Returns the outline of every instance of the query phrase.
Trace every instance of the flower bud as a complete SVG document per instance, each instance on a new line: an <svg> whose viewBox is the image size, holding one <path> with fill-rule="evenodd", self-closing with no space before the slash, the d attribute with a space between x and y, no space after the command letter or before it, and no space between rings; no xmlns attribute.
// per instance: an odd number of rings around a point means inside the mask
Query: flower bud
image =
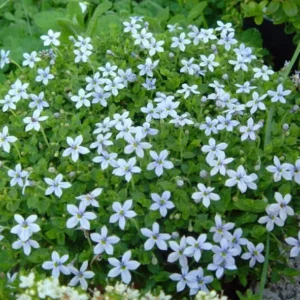
<svg viewBox="0 0 300 300"><path fill-rule="evenodd" d="M256 171L260 171L261 167L258 163L256 166L255 164L254 170Z"/></svg>
<svg viewBox="0 0 300 300"><path fill-rule="evenodd" d="M57 152L55 152L54 157L58 157L59 155L59 153Z"/></svg>
<svg viewBox="0 0 300 300"><path fill-rule="evenodd" d="M60 113L59 112L55 112L57 113L54 113L54 116L57 120L60 116Z"/></svg>
<svg viewBox="0 0 300 300"><path fill-rule="evenodd" d="M173 239L175 239L179 238L179 233L177 232L172 232L171 235Z"/></svg>
<svg viewBox="0 0 300 300"><path fill-rule="evenodd" d="M235 196L231 199L235 202L239 201L238 200L238 197L236 196Z"/></svg>
<svg viewBox="0 0 300 300"><path fill-rule="evenodd" d="M60 113L63 114L64 114L64 110L62 109L60 109Z"/></svg>
<svg viewBox="0 0 300 300"><path fill-rule="evenodd" d="M243 150L240 150L239 153L242 157L244 154L245 154Z"/></svg>
<svg viewBox="0 0 300 300"><path fill-rule="evenodd" d="M64 125L66 128L69 127L69 123L65 123Z"/></svg>
<svg viewBox="0 0 300 300"><path fill-rule="evenodd" d="M174 215L174 219L177 220L179 220L181 216L182 215L178 213Z"/></svg>
<svg viewBox="0 0 300 300"><path fill-rule="evenodd" d="M289 125L286 123L282 125L282 129L286 131L289 129Z"/></svg>
<svg viewBox="0 0 300 300"><path fill-rule="evenodd" d="M177 178L176 183L178 187L182 187L184 185L184 181L182 179L178 179Z"/></svg>
<svg viewBox="0 0 300 300"><path fill-rule="evenodd" d="M280 161L284 161L286 159L284 158L286 157L283 156L279 157L279 159Z"/></svg>
<svg viewBox="0 0 300 300"><path fill-rule="evenodd" d="M4 166L4 162L2 161L0 161L0 168Z"/></svg>
<svg viewBox="0 0 300 300"><path fill-rule="evenodd" d="M228 74L223 74L222 77L223 80L228 80L229 78Z"/></svg>
<svg viewBox="0 0 300 300"><path fill-rule="evenodd" d="M240 160L240 161L242 164L246 161L244 157L243 156Z"/></svg>
<svg viewBox="0 0 300 300"><path fill-rule="evenodd" d="M175 54L173 52L169 52L169 56L170 58L174 58Z"/></svg>
<svg viewBox="0 0 300 300"><path fill-rule="evenodd" d="M113 56L116 55L112 52L114 51L108 50L106 52L107 55L111 55Z"/></svg>
<svg viewBox="0 0 300 300"><path fill-rule="evenodd" d="M155 255L152 255L152 263L153 265L157 265L158 263L158 261Z"/></svg>
<svg viewBox="0 0 300 300"><path fill-rule="evenodd" d="M69 172L68 176L71 178L75 177L76 176L76 172L74 171L70 172Z"/></svg>
<svg viewBox="0 0 300 300"><path fill-rule="evenodd" d="M51 96L56 96L56 92L54 91L52 91L51 94Z"/></svg>
<svg viewBox="0 0 300 300"><path fill-rule="evenodd" d="M206 96L202 96L201 99L202 104L203 103L207 102L207 100L208 100Z"/></svg>
<svg viewBox="0 0 300 300"><path fill-rule="evenodd" d="M205 170L201 170L199 174L200 177L203 178L203 179L208 177L208 172Z"/></svg>
<svg viewBox="0 0 300 300"><path fill-rule="evenodd" d="M289 136L290 134L290 132L288 130L285 134L285 136Z"/></svg>
<svg viewBox="0 0 300 300"><path fill-rule="evenodd" d="M191 232L193 231L193 228L191 220L189 223L188 231Z"/></svg>

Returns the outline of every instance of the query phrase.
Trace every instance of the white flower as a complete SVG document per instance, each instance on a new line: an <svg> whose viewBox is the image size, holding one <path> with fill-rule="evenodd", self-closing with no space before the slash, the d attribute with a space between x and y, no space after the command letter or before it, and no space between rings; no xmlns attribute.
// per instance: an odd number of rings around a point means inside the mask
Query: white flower
<svg viewBox="0 0 300 300"><path fill-rule="evenodd" d="M192 92L193 95L194 94L200 94L199 90L198 92L197 90L198 86L196 85L189 86L186 84L182 84L182 89L178 90L177 89L177 93L185 94L184 95L184 99L188 98Z"/></svg>
<svg viewBox="0 0 300 300"><path fill-rule="evenodd" d="M141 28L141 25L135 22L137 21L133 20L129 21L131 22L123 22L124 27L124 31L125 33L129 32L133 34L135 34L139 31L136 31Z"/></svg>
<svg viewBox="0 0 300 300"><path fill-rule="evenodd" d="M126 86L124 86L122 78L118 77L116 77L112 80L108 79L106 80L106 84L104 88L105 91L109 91L110 92L115 96L117 96L119 92L119 90L124 88Z"/></svg>
<svg viewBox="0 0 300 300"><path fill-rule="evenodd" d="M246 72L248 71L248 66L246 65L247 59L244 57L239 55L238 54L236 62L235 60L229 60L228 62L233 65L234 65L234 71L236 72L241 69L242 70Z"/></svg>
<svg viewBox="0 0 300 300"><path fill-rule="evenodd" d="M275 193L275 199L277 203L271 204L270 203L270 208L273 209L273 208L279 212L279 217L284 221L286 220L288 215L292 216L294 215L294 211L292 207L288 206L288 205L291 200L292 196L289 194L287 194L283 197L280 193L276 192Z"/></svg>
<svg viewBox="0 0 300 300"><path fill-rule="evenodd" d="M200 260L203 250L211 250L212 248L212 244L208 242L206 242L207 238L207 235L205 234L201 234L197 239L197 240L193 237L187 237L186 241L188 245L186 249L184 250L184 254L190 257L194 257L194 259L197 263Z"/></svg>
<svg viewBox="0 0 300 300"><path fill-rule="evenodd" d="M174 251L168 255L168 257L167 261L171 263L173 263L178 260L182 268L188 265L188 261L186 256L184 253L185 250L187 246L186 242L186 238L187 237L183 236L180 241L180 244L174 241L169 241L170 248Z"/></svg>
<svg viewBox="0 0 300 300"><path fill-rule="evenodd" d="M32 235L32 234L37 232L41 230L40 226L34 223L37 219L37 215L33 215L29 216L26 220L20 215L19 214L15 214L14 217L15 221L19 224L12 228L10 232L14 234L17 234L21 240L25 241L29 239Z"/></svg>
<svg viewBox="0 0 300 300"><path fill-rule="evenodd" d="M114 202L112 206L112 209L116 212L110 217L109 222L111 223L115 223L118 221L120 229L124 230L126 223L126 219L135 217L137 214L132 210L129 209L132 207L133 202L130 198L129 200L126 200L122 206L121 203L117 202Z"/></svg>
<svg viewBox="0 0 300 300"><path fill-rule="evenodd" d="M18 78L15 83L11 85L11 90L9 90L9 95L11 95L15 102L17 102L21 99L28 99L28 95L26 89L28 88L29 84L30 83L26 83L22 84L22 83Z"/></svg>
<svg viewBox="0 0 300 300"><path fill-rule="evenodd" d="M153 77L153 69L158 65L159 61L159 60L152 62L151 58L147 58L145 64L141 64L137 66L140 71L139 75L141 76L145 75L149 77Z"/></svg>
<svg viewBox="0 0 300 300"><path fill-rule="evenodd" d="M91 38L89 37L83 38L85 37L79 36L78 35L78 39L74 44L75 47L80 48L80 50L84 51L87 50L93 50L93 47L91 43L89 42L91 42Z"/></svg>
<svg viewBox="0 0 300 300"><path fill-rule="evenodd" d="M87 194L76 197L76 199L80 200L86 205L84 206L88 206L90 205L95 207L99 207L99 203L98 202L95 198L99 196L102 192L103 189L101 188L96 188L91 192Z"/></svg>
<svg viewBox="0 0 300 300"><path fill-rule="evenodd" d="M30 97L33 101L29 103L29 107L31 108L35 108L40 111L43 111L44 107L49 107L49 105L44 99L44 92L40 92L39 95L31 94L30 93Z"/></svg>
<svg viewBox="0 0 300 300"><path fill-rule="evenodd" d="M90 148L97 148L97 152L99 155L103 153L101 152L105 152L108 146L113 145L113 142L110 140L109 139L112 135L112 133L108 133L105 135L101 134L97 135L96 140L97 138L96 142L93 142L90 146Z"/></svg>
<svg viewBox="0 0 300 300"><path fill-rule="evenodd" d="M22 64L24 66L30 66L28 67L33 68L36 62L40 61L41 59L37 56L37 52L35 51L31 52L31 54L25 53L24 52L23 56L25 59Z"/></svg>
<svg viewBox="0 0 300 300"><path fill-rule="evenodd" d="M145 83L142 84L143 87L147 90L154 90L156 89L155 82L156 84L156 80L155 78L151 79L153 78L148 78L147 76Z"/></svg>
<svg viewBox="0 0 300 300"><path fill-rule="evenodd" d="M271 102L278 102L278 101L284 104L286 101L285 96L288 96L291 92L291 90L285 90L284 92L283 85L281 84L279 84L276 91L269 90L267 93L268 95L272 97L271 100Z"/></svg>
<svg viewBox="0 0 300 300"><path fill-rule="evenodd" d="M232 23L224 23L221 21L217 21L217 25L220 26L215 29L216 31L227 32L232 32L235 30L232 27Z"/></svg>
<svg viewBox="0 0 300 300"><path fill-rule="evenodd" d="M171 193L168 191L164 191L162 195L163 196L160 196L156 193L151 193L151 197L154 202L150 207L150 210L159 210L162 217L166 217L169 208L170 209L171 209L175 207L172 201L169 200L171 196Z"/></svg>
<svg viewBox="0 0 300 300"><path fill-rule="evenodd" d="M267 216L266 216L259 218L258 223L261 224L267 223L266 226L266 227L269 232L273 230L274 228L274 224L281 227L284 225L284 220L283 220L278 216L279 212L278 208L274 206L273 207L269 206L266 207Z"/></svg>
<svg viewBox="0 0 300 300"><path fill-rule="evenodd" d="M215 218L215 226L210 229L210 232L214 232L213 239L216 242L220 242L222 239L223 238L229 239L230 237L229 229L230 231L233 227L234 229L234 223L224 223L219 215L216 215Z"/></svg>
<svg viewBox="0 0 300 300"><path fill-rule="evenodd" d="M124 137L125 141L128 143L129 143L124 149L124 153L129 154L130 154L133 152L135 152L138 157L143 158L144 156L144 150L142 149L149 149L153 146L151 144L146 142L142 142L143 136L142 132L138 130L134 138L131 134L129 135Z"/></svg>
<svg viewBox="0 0 300 300"><path fill-rule="evenodd" d="M238 187L241 192L241 193L245 193L248 187L249 188L255 190L257 189L257 185L253 182L259 177L257 175L253 173L249 175L248 176L243 166L240 165L237 170L237 171L232 170L228 170L227 173L229 177L231 177L232 178L226 180L225 185L229 187L231 187L235 185L238 185Z"/></svg>
<svg viewBox="0 0 300 300"><path fill-rule="evenodd" d="M224 152L221 152L216 159L213 159L209 161L209 165L212 167L213 167L210 172L210 175L213 176L219 173L224 176L225 176L227 172L226 165L230 163L235 159L231 158L226 158Z"/></svg>
<svg viewBox="0 0 300 300"><path fill-rule="evenodd" d="M215 59L215 54L211 54L207 57L204 55L200 55L202 62L201 61L200 66L207 66L208 69L212 72L214 71L214 67L220 66L219 65L219 63L214 61Z"/></svg>
<svg viewBox="0 0 300 300"><path fill-rule="evenodd" d="M123 159L118 159L115 168L112 173L117 176L125 176L125 179L128 183L132 178L132 174L141 172L141 168L135 166L136 162L136 157L133 157L126 161Z"/></svg>
<svg viewBox="0 0 300 300"><path fill-rule="evenodd" d="M197 288L197 283L195 282L193 282L195 277L191 276L191 272L189 272L189 267L187 266L181 268L181 274L177 273L175 273L169 276L170 279L174 281L178 281L177 285L176 286L176 291L179 292L183 291L188 284L189 288Z"/></svg>
<svg viewBox="0 0 300 300"><path fill-rule="evenodd" d="M238 90L237 88L236 93L248 93L246 94L250 93L251 90L256 88L256 86L251 86L251 83L248 81L246 81L243 85L237 84L234 85L238 87Z"/></svg>
<svg viewBox="0 0 300 300"><path fill-rule="evenodd" d="M50 74L50 69L51 68L47 67L44 69L39 69L37 70L38 74L37 78L36 76L36 80L37 82L41 82L45 85L47 85L50 79L51 81L54 77L54 75L52 74Z"/></svg>
<svg viewBox="0 0 300 300"><path fill-rule="evenodd" d="M1 49L0 54L0 69L3 69L5 65L10 63L9 54L10 54L10 50L6 51L3 49Z"/></svg>
<svg viewBox="0 0 300 300"><path fill-rule="evenodd" d="M47 34L48 35L42 35L41 38L44 42L44 46L48 46L52 44L55 46L59 46L60 44L58 37L62 34L59 32L52 32L54 31L50 29Z"/></svg>
<svg viewBox="0 0 300 300"><path fill-rule="evenodd" d="M97 243L97 244L94 248L94 254L97 255L101 254L105 251L108 255L112 255L114 250L113 246L112 245L116 244L121 240L116 236L106 236L108 235L108 231L106 226L103 226L101 229L101 234L97 233L93 233L90 235L92 241Z"/></svg>
<svg viewBox="0 0 300 300"><path fill-rule="evenodd" d="M41 112L41 111L37 109L37 110L34 111L32 117L25 117L23 120L24 123L27 124L25 128L25 130L26 132L31 130L33 129L37 131L39 131L41 127L40 122L44 121L48 119L48 116L40 116Z"/></svg>
<svg viewBox="0 0 300 300"><path fill-rule="evenodd" d="M158 153L154 151L150 151L150 155L154 160L154 162L149 163L147 167L147 170L151 170L155 169L155 172L158 177L162 175L163 173L163 169L172 169L174 166L172 162L171 161L167 161L166 159L168 156L168 151L166 150L162 150L158 155Z"/></svg>
<svg viewBox="0 0 300 300"><path fill-rule="evenodd" d="M9 109L14 110L16 109L16 105L15 104L16 102L14 97L12 97L8 94L6 95L5 95L4 99L0 100L0 104L3 104L2 111L5 112Z"/></svg>
<svg viewBox="0 0 300 300"><path fill-rule="evenodd" d="M100 163L101 165L101 169L104 170L108 168L108 166L117 167L117 161L116 163L117 153L109 153L105 151L104 150L101 154L101 156L95 156L97 157L93 158L93 162Z"/></svg>
<svg viewBox="0 0 300 300"><path fill-rule="evenodd" d="M30 288L34 285L35 279L34 281L35 277L35 275L32 271L28 276L22 276L21 274L20 278L20 282L21 281L19 285L20 288Z"/></svg>
<svg viewBox="0 0 300 300"><path fill-rule="evenodd" d="M194 199L195 203L198 203L202 201L203 204L207 209L210 205L210 201L216 201L220 200L220 196L211 192L216 188L207 187L200 183L197 186L199 190L199 192L196 192L192 194L192 199Z"/></svg>
<svg viewBox="0 0 300 300"><path fill-rule="evenodd" d="M206 160L207 162L211 162L216 156L217 158L222 154L226 155L225 154L223 150L224 150L229 146L227 145L229 144L225 143L216 144L216 140L212 138L210 138L209 141L209 145L206 145L202 146L201 151L205 153L207 153Z"/></svg>
<svg viewBox="0 0 300 300"><path fill-rule="evenodd" d="M218 124L218 120L216 119L211 119L208 115L205 119L206 122L201 124L200 123L199 129L201 130L205 130L205 135L210 137L211 133L217 134L218 132L217 126Z"/></svg>
<svg viewBox="0 0 300 300"><path fill-rule="evenodd" d="M293 165L286 163L281 164L279 158L276 156L275 155L273 159L274 165L275 166L267 166L266 169L269 172L274 173L273 177L274 181L275 182L276 182L280 181L282 177L287 180L292 180L292 175Z"/></svg>
<svg viewBox="0 0 300 300"><path fill-rule="evenodd" d="M171 48L178 48L178 46L181 51L185 51L185 45L190 44L191 42L191 40L185 38L186 36L186 34L181 32L180 37L172 37L172 41Z"/></svg>
<svg viewBox="0 0 300 300"><path fill-rule="evenodd" d="M253 118L249 118L247 121L247 126L241 126L240 128L240 132L243 133L241 137L242 142L243 141L248 139L252 140L256 140L256 131L261 128L261 124L260 123L256 124L254 124L254 122Z"/></svg>
<svg viewBox="0 0 300 300"><path fill-rule="evenodd" d="M71 286L75 286L79 281L82 288L82 289L87 290L88 286L86 279L90 279L90 278L94 277L95 273L91 271L86 271L86 270L88 266L88 261L84 261L81 267L80 266L80 270L77 269L73 266L69 266L69 268L70 272L74 274L76 276L70 281L69 285Z"/></svg>
<svg viewBox="0 0 300 300"><path fill-rule="evenodd" d="M295 163L295 165L294 165L292 170L293 174L292 176L294 177L294 181L298 184L300 184L300 159L298 159Z"/></svg>
<svg viewBox="0 0 300 300"><path fill-rule="evenodd" d="M82 48L83 49L79 48L81 49L77 49L73 50L73 52L76 56L74 62L75 60L75 63L83 62L87 62L89 57L92 53L90 50Z"/></svg>
<svg viewBox="0 0 300 300"><path fill-rule="evenodd" d="M217 38L214 33L214 29L210 28L206 29L202 28L201 27L199 37L205 44L209 42L210 40L214 40L217 39Z"/></svg>
<svg viewBox="0 0 300 300"><path fill-rule="evenodd" d="M157 53L164 52L164 50L162 46L166 42L162 41L155 41L157 40L153 37L151 37L148 46L147 43L145 48L149 50L149 54L150 56L154 56Z"/></svg>
<svg viewBox="0 0 300 300"><path fill-rule="evenodd" d="M55 178L54 180L53 180L49 178L44 178L44 181L51 187L48 187L45 193L45 195L49 195L53 193L54 192L56 196L60 198L62 195L62 189L70 188L71 186L71 184L67 182L62 182L63 178L63 176L62 174L58 174Z"/></svg>
<svg viewBox="0 0 300 300"><path fill-rule="evenodd" d="M91 106L90 102L88 98L91 97L92 93L88 93L86 94L85 90L81 88L78 92L78 95L75 95L71 97L71 101L75 102L77 104L75 105L77 109L81 108L84 104L85 107L89 107Z"/></svg>
<svg viewBox="0 0 300 300"><path fill-rule="evenodd" d="M52 254L51 259L52 257L52 261L47 261L42 264L42 268L47 270L51 270L52 268L52 277L57 278L59 277L60 273L61 272L66 275L69 275L70 273L70 272L69 268L63 265L68 259L69 257L69 255L63 255L61 258L59 255L56 251L53 251Z"/></svg>
<svg viewBox="0 0 300 300"><path fill-rule="evenodd" d="M250 259L249 265L252 269L256 263L256 262L263 263L264 261L264 257L261 253L264 249L264 245L261 243L259 243L255 248L254 244L248 241L247 243L247 247L249 252L244 253L241 257L241 258L246 260Z"/></svg>
<svg viewBox="0 0 300 300"><path fill-rule="evenodd" d="M253 92L252 96L252 100L247 102L246 105L247 107L251 107L250 113L253 114L257 111L258 107L261 110L266 110L266 107L263 101L267 96L267 94L265 94L261 96L256 92Z"/></svg>
<svg viewBox="0 0 300 300"><path fill-rule="evenodd" d="M190 291L190 296L194 295L200 290L206 293L210 292L209 291L206 285L207 284L211 283L213 280L213 276L204 276L204 272L202 268L200 267L196 270L194 270L190 272L190 276L195 278L194 279L193 282L195 282L199 285L198 286L197 288L191 288ZM195 299L199 299L197 297L197 295Z"/></svg>
<svg viewBox="0 0 300 300"><path fill-rule="evenodd" d="M167 246L166 240L168 240L172 237L169 234L165 233L160 233L159 230L159 224L155 222L152 226L152 231L146 228L142 228L141 231L141 232L145 237L149 237L148 238L144 245L145 250L151 250L154 246L155 245L161 250L167 250L168 248L168 244Z"/></svg>
<svg viewBox="0 0 300 300"><path fill-rule="evenodd" d="M141 45L146 48L147 47L149 46L149 39L154 35L150 32L147 32L147 30L148 29L144 28L139 32L131 34L133 35L131 36L135 39L134 44L135 45Z"/></svg>
<svg viewBox="0 0 300 300"><path fill-rule="evenodd" d="M221 37L218 42L219 45L224 45L226 50L229 51L231 49L231 45L233 45L237 43L237 41L238 40L234 39L234 32L227 33L226 31L222 31L221 33Z"/></svg>
<svg viewBox="0 0 300 300"><path fill-rule="evenodd" d="M15 186L17 184L21 187L23 187L23 183L24 185L22 178L27 176L28 174L28 172L26 171L22 171L21 164L17 164L15 168L15 170L9 170L7 175L13 178L10 181L10 186Z"/></svg>
<svg viewBox="0 0 300 300"><path fill-rule="evenodd" d="M268 81L270 77L270 75L273 75L274 73L275 72L270 69L267 69L269 68L265 65L261 68L253 68L254 73L255 71L254 78L261 78L265 81Z"/></svg>
<svg viewBox="0 0 300 300"><path fill-rule="evenodd" d="M292 246L293 246L291 250L290 251L290 257L297 257L299 255L300 251L300 230L298 233L298 240L292 237L289 237L285 239L286 243Z"/></svg>
<svg viewBox="0 0 300 300"><path fill-rule="evenodd" d="M0 148L3 148L4 151L8 153L10 152L10 143L14 143L15 142L18 140L16 137L12 136L8 136L8 127L4 125L2 133L1 131L0 134Z"/></svg>
<svg viewBox="0 0 300 300"><path fill-rule="evenodd" d="M73 161L75 162L78 160L79 156L79 154L86 154L90 152L88 148L79 145L81 145L83 141L83 139L82 135L78 135L74 140L70 137L67 137L67 142L70 147L64 150L63 154L61 155L64 157L72 155L71 156Z"/></svg>
<svg viewBox="0 0 300 300"><path fill-rule="evenodd" d="M131 281L131 275L129 271L137 269L140 265L140 263L134 260L130 260L131 256L131 252L130 250L126 252L123 254L121 261L115 258L108 258L109 263L115 268L111 269L107 276L110 277L116 277L121 274L121 278L124 283L127 284Z"/></svg>
<svg viewBox="0 0 300 300"><path fill-rule="evenodd" d="M79 222L80 224L80 228L87 230L90 230L90 224L89 220L93 220L97 218L96 214L92 212L87 212L85 211L87 207L84 202L80 202L79 207L75 206L76 205L68 204L67 207L67 211L73 216L67 220L66 224L67 228L74 228Z"/></svg>
<svg viewBox="0 0 300 300"><path fill-rule="evenodd" d="M24 240L20 238L12 244L12 248L14 249L18 249L23 248L24 254L27 256L29 256L31 252L31 247L36 249L40 247L38 242L29 238L26 240Z"/></svg>

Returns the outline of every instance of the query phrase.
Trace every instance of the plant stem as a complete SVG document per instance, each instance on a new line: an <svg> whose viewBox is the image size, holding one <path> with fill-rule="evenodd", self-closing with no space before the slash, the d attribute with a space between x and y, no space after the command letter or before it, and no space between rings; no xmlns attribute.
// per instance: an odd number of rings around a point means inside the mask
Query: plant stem
<svg viewBox="0 0 300 300"><path fill-rule="evenodd" d="M271 130L272 120L274 113L274 105L272 104L268 112L267 113L267 119L265 132L264 143L264 150L266 150L266 147L270 144L271 138Z"/></svg>
<svg viewBox="0 0 300 300"><path fill-rule="evenodd" d="M17 116L13 110L10 110L11 113L15 116Z"/></svg>
<svg viewBox="0 0 300 300"><path fill-rule="evenodd" d="M263 293L265 285L267 278L269 255L269 246L270 248L269 242L270 236L269 231L267 234L266 249L265 259L262 272L260 284L259 290L259 294L262 300L263 294Z"/></svg>
<svg viewBox="0 0 300 300"><path fill-rule="evenodd" d="M16 62L14 60L10 60L10 64L11 63L15 65L23 72L23 70L21 66Z"/></svg>
<svg viewBox="0 0 300 300"><path fill-rule="evenodd" d="M48 148L50 148L50 146L48 140L46 136L43 128L42 125L40 126L42 134L44 138L46 145L47 143Z"/></svg>
<svg viewBox="0 0 300 300"><path fill-rule="evenodd" d="M298 44L298 45L295 51L291 60L288 65L283 77L284 81L287 78L293 66L296 61L297 58L300 53L300 40Z"/></svg>
<svg viewBox="0 0 300 300"><path fill-rule="evenodd" d="M22 158L19 150L16 144L14 142L13 145L15 148L17 152L20 159L21 161Z"/></svg>

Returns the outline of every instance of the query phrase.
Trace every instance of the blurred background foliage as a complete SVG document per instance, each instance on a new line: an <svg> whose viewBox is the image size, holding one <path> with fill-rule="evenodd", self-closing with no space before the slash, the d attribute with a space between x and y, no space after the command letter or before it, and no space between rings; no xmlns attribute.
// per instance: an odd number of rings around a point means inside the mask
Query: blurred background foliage
<svg viewBox="0 0 300 300"><path fill-rule="evenodd" d="M266 49L261 53L266 56L268 64L272 62L272 56L280 58L280 62L275 62L279 67L283 66L284 61L290 59L295 47L292 43L292 38L295 44L300 38L300 0L266 0L260 1L238 0L141 0L137 1L129 0L117 0L113 1L103 0L92 0L84 2L88 9L83 13L78 0L0 0L0 49L11 50L10 58L18 63L22 62L22 53L43 49L40 36L51 29L63 32L62 42L69 44L68 35L77 35L96 36L100 38L106 38L113 31L122 31L122 21L132 15L146 16L146 20L151 21L152 31L161 32L167 23L173 24L177 23L185 26L192 24L206 28L215 26L217 19L233 23L240 40L252 46ZM283 53L276 53L283 39L285 44ZM9 65L3 72L8 72ZM4 75L0 73L0 81Z"/></svg>

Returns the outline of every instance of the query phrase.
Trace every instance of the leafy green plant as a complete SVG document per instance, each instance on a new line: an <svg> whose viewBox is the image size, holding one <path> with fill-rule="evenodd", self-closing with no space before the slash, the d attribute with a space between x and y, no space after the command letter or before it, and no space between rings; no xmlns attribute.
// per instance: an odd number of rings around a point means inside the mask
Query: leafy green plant
<svg viewBox="0 0 300 300"><path fill-rule="evenodd" d="M221 292L223 283L237 279L246 288L249 282L261 280L260 298L269 273L292 276L298 273L284 267L289 249L284 241L293 246L291 256L297 255L300 249L295 246L299 205L299 97L293 82L288 77L292 63L280 72L275 73L261 61L261 49L251 48L247 43L249 32L241 36L243 43L239 43L231 24L218 23L217 28L201 29L198 25L185 26L199 17L182 15L178 20L156 6L144 17L132 17L127 9L144 12L142 3L135 5L128 1L112 2L104 1L95 8L93 16L86 20L79 3L69 2L65 16L51 19L52 27L47 28L48 18L35 16L37 25L45 28L36 52L23 53L0 88L2 110L0 114L1 236L0 270L4 273L36 271L43 276L59 277L62 284L74 283L80 269L84 280L75 282L83 287L102 288L118 277L125 283L133 282L143 294L155 287L182 299L208 287ZM11 61L9 49L2 53L0 64L5 68ZM18 286L19 281L9 282L2 278L2 285Z"/></svg>

